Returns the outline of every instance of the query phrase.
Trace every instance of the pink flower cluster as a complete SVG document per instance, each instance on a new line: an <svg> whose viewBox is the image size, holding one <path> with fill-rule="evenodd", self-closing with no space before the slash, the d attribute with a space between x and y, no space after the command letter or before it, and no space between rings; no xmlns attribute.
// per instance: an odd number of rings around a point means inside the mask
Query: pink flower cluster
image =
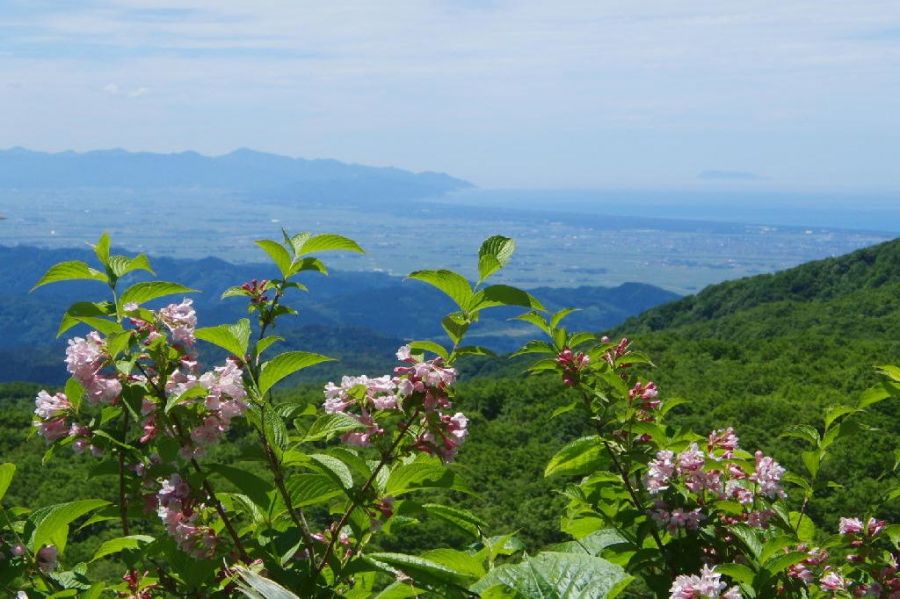
<svg viewBox="0 0 900 599"><path fill-rule="evenodd" d="M704 565L699 575L678 575L670 588L670 599L740 599L742 596L737 585L727 589L727 584L721 581L721 574L716 572L714 568Z"/></svg>
<svg viewBox="0 0 900 599"><path fill-rule="evenodd" d="M111 404L117 399L122 390L121 383L114 377L104 375L101 371L108 359L105 353L104 342L97 331L91 331L86 338L76 337L69 340L66 355L67 370L83 385L86 391L88 400L93 404L102 403Z"/></svg>
<svg viewBox="0 0 900 599"><path fill-rule="evenodd" d="M395 368L394 376L386 375L374 378L365 376L343 377L340 386L330 381L324 388L325 397L324 408L327 413L343 413L355 417L365 428L360 431L352 431L343 435L342 440L346 443L358 446L369 446L373 440L384 434L384 429L378 422L376 417L379 413L414 409L419 408L422 414L421 431L417 436L415 446L418 450L439 455L444 461L451 461L467 435L468 420L462 413L448 414L444 412L452 407L449 395L450 387L456 382L456 369L444 367L441 357L426 361L415 357L408 346L403 346L397 352L397 358L408 365Z"/></svg>
<svg viewBox="0 0 900 599"><path fill-rule="evenodd" d="M785 471L777 462L757 451L755 455L755 470L748 475L738 464L728 462L739 448L738 439L731 428L712 432L707 439L706 453L695 442L678 454L667 450L658 451L655 458L648 463L648 469L643 482L651 495L658 495L678 483L694 496L697 504L704 505L711 499L736 501L748 510L739 515L721 515L725 523L744 522L757 528L767 528L773 513L768 509L753 510L756 500L764 498L770 500L786 496L780 482ZM679 526L696 527L696 519L687 515L695 512L688 510L677 512L662 501L658 501L651 515L660 525L675 531Z"/></svg>
<svg viewBox="0 0 900 599"><path fill-rule="evenodd" d="M868 522L864 526L861 520L857 518L849 518L841 517L839 523L839 533L843 535L858 535L863 534L873 538L880 533L887 525L886 521L877 519L873 517L869 518Z"/></svg>
<svg viewBox="0 0 900 599"><path fill-rule="evenodd" d="M196 313L192 306L192 299L184 299L180 304L171 304L159 310L157 314L159 319L170 331L173 344L178 346L184 350L193 346L195 342L194 332L196 327L197 321Z"/></svg>
<svg viewBox="0 0 900 599"><path fill-rule="evenodd" d="M562 378L564 385L572 387L576 385L580 379L580 372L588 367L590 360L589 356L582 352L575 353L570 348L566 348L559 353L556 359L557 364L562 368L563 372Z"/></svg>
<svg viewBox="0 0 900 599"><path fill-rule="evenodd" d="M161 486L156 495L157 503L157 513L165 526L167 531L173 538L181 550L198 559L210 558L214 553L217 539L213 530L207 526L197 524L198 517L204 506L196 501L192 496L190 486L177 473L162 481Z"/></svg>
<svg viewBox="0 0 900 599"><path fill-rule="evenodd" d="M638 382L629 392L629 399L632 401L639 401L639 408L645 411L650 411L659 408L661 402L658 398L658 389L654 382L650 381L645 384Z"/></svg>

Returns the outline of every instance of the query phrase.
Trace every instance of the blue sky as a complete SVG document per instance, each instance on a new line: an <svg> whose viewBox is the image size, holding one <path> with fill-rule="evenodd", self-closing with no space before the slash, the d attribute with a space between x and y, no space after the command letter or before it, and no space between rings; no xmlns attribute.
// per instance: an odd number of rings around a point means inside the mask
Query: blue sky
<svg viewBox="0 0 900 599"><path fill-rule="evenodd" d="M120 148L169 152L190 149L214 155L245 147L285 154L447 172L492 187L723 187L797 189L900 190L900 1L615 1L393 0L346 2L239 0L0 0L0 148L18 145L45 150Z"/></svg>

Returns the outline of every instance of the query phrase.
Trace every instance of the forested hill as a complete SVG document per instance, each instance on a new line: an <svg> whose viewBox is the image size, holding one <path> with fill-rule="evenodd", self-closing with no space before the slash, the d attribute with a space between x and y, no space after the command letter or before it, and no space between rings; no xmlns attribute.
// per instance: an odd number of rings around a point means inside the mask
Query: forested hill
<svg viewBox="0 0 900 599"><path fill-rule="evenodd" d="M734 426L743 447L764 449L794 472L803 472L799 445L782 434L798 423L821 427L823 410L834 404L853 404L863 391L881 382L875 366L900 362L900 239L840 257L808 263L793 269L712 286L696 295L651 309L607 332L612 337L626 336L656 364L641 373L659 385L661 397L688 400L671 413L672 423L700 432ZM478 407L469 444L461 454L460 462L473 469L484 493L479 506L492 522L500 521L538 544L553 537L546 520L552 518L553 486L540 478L543 465L563 444L587 429L574 412L548 421L549 415L566 403L561 384L552 376L523 380L521 373L529 358L484 362L479 371L495 380L478 379L464 389L464 408ZM886 489L885 473L891 473L900 443L900 406L888 402L877 405L867 425L873 428L841 443L834 459L823 466L823 473L841 482L843 487L820 490L812 516L833 530L840 514L861 513ZM896 520L900 512L897 503L885 517ZM489 483L501 478L507 481L501 489ZM570 305L579 306L579 297L573 294ZM513 434L517 443L504 442Z"/></svg>
<svg viewBox="0 0 900 599"><path fill-rule="evenodd" d="M658 330L689 324L710 321L735 313L781 302L825 302L861 292L896 287L900 282L900 238L842 256L807 263L778 273L761 275L710 286L699 293L647 311L625 323L622 328L631 331Z"/></svg>
<svg viewBox="0 0 900 599"><path fill-rule="evenodd" d="M353 371L372 371L393 365L395 348L407 339L441 337L440 318L454 307L442 293L419 282L372 272L332 272L327 277L312 273L303 279L310 292L294 296L293 305L300 309L300 317L284 319L279 332L294 348L322 352L342 359L341 368ZM95 282L68 282L29 291L41 274L56 262L76 259L91 262L94 258L89 249L54 250L25 247L0 247L0 362L0 380L34 381L46 384L64 382L66 374L62 362L65 339L54 339L64 309L76 301L106 300L107 288ZM158 279L181 283L203 291L193 296L201 327L234 321L247 315L245 304L237 298L219 299L224 290L252 279L272 278L277 275L273 266L264 264L232 264L218 258L194 259L151 258ZM583 310L572 316L574 322L585 328L604 329L644 310L679 296L651 285L628 283L614 288L582 287L575 289L538 288L533 291L549 309L559 309L576 299ZM471 340L501 352L516 349L530 332L525 325L507 320L519 311L499 308L481 322Z"/></svg>

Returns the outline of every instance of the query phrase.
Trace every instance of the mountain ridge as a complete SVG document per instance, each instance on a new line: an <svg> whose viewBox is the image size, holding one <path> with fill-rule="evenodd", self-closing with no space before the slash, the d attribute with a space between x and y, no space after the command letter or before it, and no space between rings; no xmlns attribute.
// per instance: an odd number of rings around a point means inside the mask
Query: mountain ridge
<svg viewBox="0 0 900 599"><path fill-rule="evenodd" d="M191 151L172 153L134 152L118 148L83 152L67 151L52 153L15 147L0 151L0 188L32 189L115 188L157 189L187 187L222 188L236 191L314 193L320 197L334 194L345 200L351 191L381 199L399 199L438 196L451 191L472 187L472 183L443 173L428 171L414 172L393 167L376 167L325 159L298 158L240 148L222 155L210 156Z"/></svg>

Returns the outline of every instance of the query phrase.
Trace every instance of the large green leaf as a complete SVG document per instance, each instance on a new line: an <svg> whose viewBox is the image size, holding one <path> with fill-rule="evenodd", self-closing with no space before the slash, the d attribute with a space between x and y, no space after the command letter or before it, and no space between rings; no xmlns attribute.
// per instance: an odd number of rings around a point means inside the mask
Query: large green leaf
<svg viewBox="0 0 900 599"><path fill-rule="evenodd" d="M530 294L520 289L506 285L492 285L480 291L473 296L469 304L466 308L471 311L480 311L488 308L500 306L517 306L529 308L533 310L545 310L544 306L535 298Z"/></svg>
<svg viewBox="0 0 900 599"><path fill-rule="evenodd" d="M109 505L108 501L97 499L85 499L51 506L33 514L30 520L34 527L28 542L29 549L35 552L42 546L48 544L54 544L61 554L64 549L68 534L68 525L78 518L104 506Z"/></svg>
<svg viewBox="0 0 900 599"><path fill-rule="evenodd" d="M317 473L303 473L293 475L285 482L293 504L298 507L302 507L322 503L344 494L343 485L333 476Z"/></svg>
<svg viewBox="0 0 900 599"><path fill-rule="evenodd" d="M108 279L107 275L91 267L83 261L66 261L51 266L32 289L33 290L50 283L69 280L93 280L107 283Z"/></svg>
<svg viewBox="0 0 900 599"><path fill-rule="evenodd" d="M422 507L429 515L437 517L463 530L476 537L480 535L482 530L485 530L488 526L486 522L474 514L464 509L438 504L423 504Z"/></svg>
<svg viewBox="0 0 900 599"><path fill-rule="evenodd" d="M494 587L506 588L515 593L514 597L525 599L606 599L624 590L621 584L629 578L623 569L601 558L575 553L544 552L532 557L526 557L520 564L507 564L496 567L469 589L479 594Z"/></svg>
<svg viewBox="0 0 900 599"><path fill-rule="evenodd" d="M242 319L237 323L230 325L221 325L196 329L195 333L195 337L208 342L221 348L226 350L230 354L237 357L242 358L246 355L249 342L250 330L250 324L248 319Z"/></svg>
<svg viewBox="0 0 900 599"><path fill-rule="evenodd" d="M93 556L91 562L110 555L118 553L124 550L139 548L141 544L151 543L156 539L147 535L132 535L108 540L102 543Z"/></svg>
<svg viewBox="0 0 900 599"><path fill-rule="evenodd" d="M0 466L0 501L4 497L10 485L16 470L16 465L12 463L5 463Z"/></svg>
<svg viewBox="0 0 900 599"><path fill-rule="evenodd" d="M311 465L315 464L315 467L321 472L330 476L345 489L351 489L353 486L353 480L350 468L342 461L334 456L322 454L313 454L309 456L312 460Z"/></svg>
<svg viewBox="0 0 900 599"><path fill-rule="evenodd" d="M295 249L297 256L301 256L324 251L349 251L359 253L365 253L363 249L353 240L340 235L327 233L308 237L299 245L295 244Z"/></svg>
<svg viewBox="0 0 900 599"><path fill-rule="evenodd" d="M120 277L131 272L138 270L142 270L154 274L148 257L143 253L131 258L119 255L110 256L109 260L108 267L115 277Z"/></svg>
<svg viewBox="0 0 900 599"><path fill-rule="evenodd" d="M464 585L469 584L477 578L470 573L458 570L442 563L421 557L398 553L380 552L367 554L367 559L390 572L399 571L411 576L415 580L438 585Z"/></svg>
<svg viewBox="0 0 900 599"><path fill-rule="evenodd" d="M300 599L297 595L287 589L279 584L265 577L242 566L233 566L231 569L238 575L237 586L239 591L246 597L253 599Z"/></svg>
<svg viewBox="0 0 900 599"><path fill-rule="evenodd" d="M264 510L267 509L270 502L268 494L274 490L274 486L269 482L254 473L236 467L223 464L210 464L206 467L211 471L220 475L231 483L245 495L249 497L257 506Z"/></svg>
<svg viewBox="0 0 900 599"><path fill-rule="evenodd" d="M107 265L110 257L110 238L107 232L103 232L99 238L97 243L92 246L98 259L102 264Z"/></svg>
<svg viewBox="0 0 900 599"><path fill-rule="evenodd" d="M191 293L197 292L197 290L173 282L159 281L154 281L150 282L140 282L133 285L123 292L120 298L120 304L123 306L129 303L143 304L154 299L171 295Z"/></svg>
<svg viewBox="0 0 900 599"><path fill-rule="evenodd" d="M496 235L488 238L483 243L479 251L479 276L481 281L485 280L494 273L504 267L511 257L515 250L516 245L514 240L503 236Z"/></svg>
<svg viewBox="0 0 900 599"><path fill-rule="evenodd" d="M334 434L356 429L366 426L357 419L350 415L338 412L321 416L314 422L307 432L304 438L304 442L308 442L320 440Z"/></svg>
<svg viewBox="0 0 900 599"><path fill-rule="evenodd" d="M385 485L385 494L396 497L415 490L429 488L446 488L468 492L469 490L458 478L455 474L435 458L421 457L410 463L397 465L391 472Z"/></svg>
<svg viewBox="0 0 900 599"><path fill-rule="evenodd" d="M320 354L298 351L293 351L280 354L262 365L259 381L259 390L261 395L265 395L274 385L286 377L302 369L334 359Z"/></svg>
<svg viewBox="0 0 900 599"><path fill-rule="evenodd" d="M461 310L466 310L468 307L474 294L470 284L464 277L452 271L443 270L423 270L410 273L409 278L421 281L433 286L441 291L451 298Z"/></svg>
<svg viewBox="0 0 900 599"><path fill-rule="evenodd" d="M545 468L545 477L557 475L583 475L595 470L602 462L599 458L603 451L603 446L598 436L587 436L575 440L566 445L553 456Z"/></svg>
<svg viewBox="0 0 900 599"><path fill-rule="evenodd" d="M256 244L262 248L269 256L275 264L283 277L289 276L292 264L292 257L283 245L271 240L257 240Z"/></svg>

